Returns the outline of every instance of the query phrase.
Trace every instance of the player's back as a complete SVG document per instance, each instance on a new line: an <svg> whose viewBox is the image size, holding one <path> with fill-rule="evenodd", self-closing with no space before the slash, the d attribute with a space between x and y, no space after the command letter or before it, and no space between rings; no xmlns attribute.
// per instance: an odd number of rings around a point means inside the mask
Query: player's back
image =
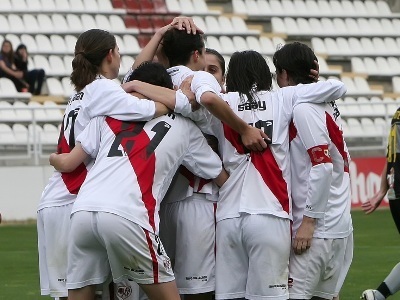
<svg viewBox="0 0 400 300"><path fill-rule="evenodd" d="M290 144L291 162L292 195L293 203L293 230L295 233L301 223L308 193L308 188L310 188L309 175L313 165L304 143L300 138L296 131L302 128L301 120L306 120L312 118L322 124L322 126L311 128L310 136L324 136L328 144L329 155L331 159L333 168L332 173L332 181L329 190L329 196L325 214L323 218L317 220L315 232L315 237L322 237L335 238L348 236L352 229L350 211L351 205L349 167L350 158L346 144L343 137L340 113L334 101L327 104L300 104L294 109L294 114L300 114L302 117L295 126L291 134L294 137Z"/></svg>
<svg viewBox="0 0 400 300"><path fill-rule="evenodd" d="M223 140L224 144L221 148L224 166L230 174L230 178L220 190L220 200L217 215L218 220L231 217L237 217L240 212L255 214L271 214L279 217L290 218L290 164L288 156L289 150L289 144L288 127L290 120L293 106L290 93L286 93L286 98L282 99L282 92L275 92L261 91L256 93L252 102L247 101L245 96L241 97L238 93L231 92L221 96L241 119L250 124L263 130L270 137L271 142L263 152L249 152L240 141L240 136L228 126L221 124L219 129L214 130L219 140ZM241 199L232 196L236 193Z"/></svg>
<svg viewBox="0 0 400 300"><path fill-rule="evenodd" d="M124 92L120 86L111 80L98 76L94 81L89 84L81 91L72 96L67 105L61 126L61 130L57 150L58 153L69 153L75 145L75 139L84 129L89 122L91 118L101 115L118 115L118 119L139 120L147 120L152 118L154 114L154 102L147 100L139 100L135 97L131 96ZM65 205L73 202L87 174L87 170L92 166L89 161L85 164L81 164L77 169L70 173L62 173L55 171L49 181L42 195L38 209L50 206L56 206Z"/></svg>
<svg viewBox="0 0 400 300"><path fill-rule="evenodd" d="M78 139L87 153L96 158L96 162L89 173L72 211L85 210L104 211L115 213L136 223L149 230L157 232L159 220L158 212L160 203L178 167L182 164L201 176L207 178L214 178L218 176L221 169L221 164L218 157L207 144L199 129L189 120L174 114L170 114L145 122L124 122L109 117L105 117L93 119L89 125Z"/></svg>

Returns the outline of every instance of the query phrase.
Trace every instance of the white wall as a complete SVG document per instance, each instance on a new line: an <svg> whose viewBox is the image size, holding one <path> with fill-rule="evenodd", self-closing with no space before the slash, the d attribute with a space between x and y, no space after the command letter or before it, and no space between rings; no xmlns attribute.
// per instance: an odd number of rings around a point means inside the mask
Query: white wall
<svg viewBox="0 0 400 300"><path fill-rule="evenodd" d="M14 166L10 167L0 167L0 211L2 215L2 219L6 221L17 220L25 220L31 218L36 219L36 210L42 192L49 179L53 172L53 168L49 166L27 166L19 167Z"/></svg>

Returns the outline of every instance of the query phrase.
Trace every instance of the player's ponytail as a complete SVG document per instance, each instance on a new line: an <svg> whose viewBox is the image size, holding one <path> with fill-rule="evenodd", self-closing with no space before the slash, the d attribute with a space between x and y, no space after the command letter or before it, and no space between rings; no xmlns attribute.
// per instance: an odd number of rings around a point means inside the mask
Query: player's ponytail
<svg viewBox="0 0 400 300"><path fill-rule="evenodd" d="M76 91L80 91L88 84L95 80L96 77L99 73L100 67L104 59L108 54L110 49L114 50L116 43L115 37L113 35L106 31L98 29L91 29L81 34L76 43L74 52L75 56L72 62L72 68L73 70L70 77L71 82L75 87Z"/></svg>
<svg viewBox="0 0 400 300"><path fill-rule="evenodd" d="M246 95L248 101L253 102L257 92L262 91L270 90L272 83L272 77L267 63L261 54L252 50L247 51L235 52L231 58L228 67L228 72L226 78L226 87L228 92L238 92L241 96Z"/></svg>

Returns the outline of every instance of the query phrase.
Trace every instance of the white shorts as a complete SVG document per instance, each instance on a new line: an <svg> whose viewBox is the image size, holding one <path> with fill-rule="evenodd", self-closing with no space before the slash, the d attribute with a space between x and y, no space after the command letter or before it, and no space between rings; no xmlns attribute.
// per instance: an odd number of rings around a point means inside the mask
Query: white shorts
<svg viewBox="0 0 400 300"><path fill-rule="evenodd" d="M174 277L169 259L158 236L144 229L135 223L113 214L102 212L92 212L80 211L73 214L71 218L70 242L68 246L68 262L67 289L75 289L94 284L100 284L106 281L111 270L114 283L118 283L126 279L131 279L139 284L154 284L173 281Z"/></svg>
<svg viewBox="0 0 400 300"><path fill-rule="evenodd" d="M201 194L195 194L182 201L163 204L160 211L160 237L165 247L167 253L171 259L178 289L180 294L195 294L211 292L215 290L215 214L217 203L205 199L205 195Z"/></svg>
<svg viewBox="0 0 400 300"><path fill-rule="evenodd" d="M67 249L70 224L70 215L73 203L62 206L44 208L38 211L37 216L38 245L39 259L40 286L41 290L41 295L49 295L52 297L67 297L68 293L66 286L67 270Z"/></svg>
<svg viewBox="0 0 400 300"><path fill-rule="evenodd" d="M289 291L291 299L310 299L314 296L327 299L331 299L336 295L339 278L342 280L342 285L350 265L350 263L345 261L345 254L349 238L339 238L331 239L313 238L311 246L307 251L300 255L295 255L292 249L290 258L289 271L290 282Z"/></svg>
<svg viewBox="0 0 400 300"><path fill-rule="evenodd" d="M290 220L276 217L272 215L256 215L242 214L241 217L223 220L217 223L216 238L216 299L225 299L244 298L254 300L269 298L276 300L288 300L288 268L290 249Z"/></svg>
<svg viewBox="0 0 400 300"><path fill-rule="evenodd" d="M344 283L346 277L351 265L353 257L354 242L353 237L353 233L351 233L347 238L347 243L345 246L345 251L344 260L342 264L342 267L340 271L338 282L335 289L335 295L333 296L337 297Z"/></svg>

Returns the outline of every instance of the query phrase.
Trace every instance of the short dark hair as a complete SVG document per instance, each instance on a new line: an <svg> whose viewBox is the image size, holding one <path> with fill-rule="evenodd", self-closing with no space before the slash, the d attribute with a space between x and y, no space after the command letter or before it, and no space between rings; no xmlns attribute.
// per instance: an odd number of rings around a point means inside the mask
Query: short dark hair
<svg viewBox="0 0 400 300"><path fill-rule="evenodd" d="M273 62L277 71L277 72L281 73L285 69L292 81L296 84L305 84L315 82L309 75L311 69L315 68L314 60L318 61L316 56L311 48L304 44L299 42L294 42L292 43L286 44L280 49L276 51L273 57Z"/></svg>
<svg viewBox="0 0 400 300"><path fill-rule="evenodd" d="M130 75L127 80L128 81L137 80L151 84L171 89L173 89L173 83L171 78L167 71L163 65L159 63L150 61L145 61L138 66Z"/></svg>
<svg viewBox="0 0 400 300"><path fill-rule="evenodd" d="M209 48L206 48L206 52L207 54L211 54L216 56L219 63L222 71L222 74L224 77L226 69L225 66L225 60L223 56L217 51L213 49Z"/></svg>
<svg viewBox="0 0 400 300"><path fill-rule="evenodd" d="M197 50L201 52L205 45L203 35L199 34L200 33L192 34L193 33L188 34L185 30L179 30L175 28L170 28L164 35L162 42L162 50L168 59L170 66L185 65L189 62L192 53Z"/></svg>
<svg viewBox="0 0 400 300"><path fill-rule="evenodd" d="M228 71L226 79L227 92L239 92L240 95L246 95L249 102L254 101L254 94L259 91L271 89L272 81L271 73L268 65L263 56L259 53L252 50L247 50L249 51L234 52L231 58L228 67Z"/></svg>

